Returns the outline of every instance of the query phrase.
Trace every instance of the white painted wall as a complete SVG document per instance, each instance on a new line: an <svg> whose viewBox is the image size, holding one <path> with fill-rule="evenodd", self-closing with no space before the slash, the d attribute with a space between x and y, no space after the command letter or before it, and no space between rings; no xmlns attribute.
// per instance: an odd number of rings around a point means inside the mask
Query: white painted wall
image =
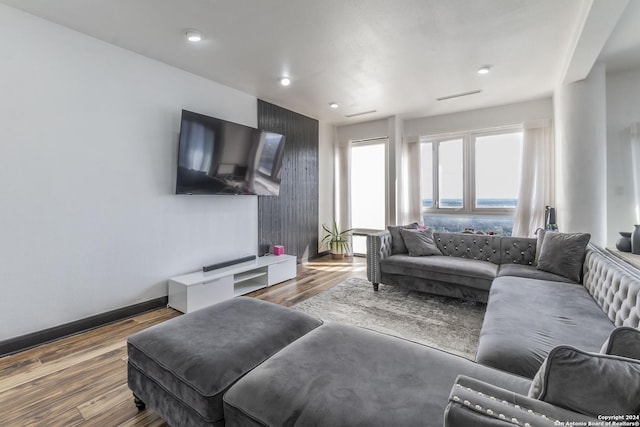
<svg viewBox="0 0 640 427"><path fill-rule="evenodd" d="M253 97L2 5L0 5L0 136L0 282L3 286L0 301L0 341L165 295L167 278L198 269L204 264L257 252L257 198L253 196L175 196L174 186L180 110L184 108L256 127L256 101Z"/></svg>
<svg viewBox="0 0 640 427"><path fill-rule="evenodd" d="M605 245L607 238L607 183L606 104L605 68L603 64L596 64L587 78L581 81L558 87L554 93L556 141L556 196L557 220L560 230L566 232L589 232L594 243Z"/></svg>
<svg viewBox="0 0 640 427"><path fill-rule="evenodd" d="M422 136L490 128L517 124L532 120L553 118L553 106L552 97L524 102L443 115L406 120L404 124L404 138L413 139Z"/></svg>
<svg viewBox="0 0 640 427"><path fill-rule="evenodd" d="M335 126L321 121L319 123L319 222L318 226L319 246L318 248L319 252L328 251L327 245L320 242L325 234L321 224L331 225L334 218L334 143L336 136L336 130Z"/></svg>
<svg viewBox="0 0 640 427"><path fill-rule="evenodd" d="M630 126L634 123L640 122L640 68L613 73L606 73L607 141L607 237L609 247L613 246L619 236L618 231L630 231L634 229L633 225L640 223L640 218L636 218L636 210L634 194L634 183L631 158L630 133Z"/></svg>

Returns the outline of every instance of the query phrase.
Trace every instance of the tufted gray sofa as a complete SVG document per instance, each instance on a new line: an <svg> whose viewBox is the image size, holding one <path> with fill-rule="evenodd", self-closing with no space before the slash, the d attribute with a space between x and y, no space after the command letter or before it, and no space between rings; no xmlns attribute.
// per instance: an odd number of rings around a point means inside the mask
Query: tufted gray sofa
<svg viewBox="0 0 640 427"><path fill-rule="evenodd" d="M559 345L570 345L586 351L596 352L601 348L603 341L616 326L640 327L640 275L636 269L618 259L605 250L594 245L588 245L583 266L583 284L573 284L511 276L499 277L493 282L476 355L477 362L528 377L533 376L551 349Z"/></svg>
<svg viewBox="0 0 640 427"><path fill-rule="evenodd" d="M539 270L534 267L537 239L439 232L434 232L434 239L443 256L412 257L405 253L392 254L392 237L388 230L367 236L367 276L376 291L379 283L404 287L413 290L478 301L486 302L492 282L496 277L507 276L516 276L563 282L570 282L568 278Z"/></svg>
<svg viewBox="0 0 640 427"><path fill-rule="evenodd" d="M434 233L434 238L443 256L412 257L407 254L391 254L391 233L381 232L368 237L367 275L376 290L380 283L448 296L488 302L476 356L476 362L529 378L533 377L551 349L559 345L569 345L588 351L597 352L608 335L617 326L640 327L640 275L638 271L601 248L591 244L587 247L583 266L582 283L575 283L564 277L535 269L536 239L444 233Z"/></svg>

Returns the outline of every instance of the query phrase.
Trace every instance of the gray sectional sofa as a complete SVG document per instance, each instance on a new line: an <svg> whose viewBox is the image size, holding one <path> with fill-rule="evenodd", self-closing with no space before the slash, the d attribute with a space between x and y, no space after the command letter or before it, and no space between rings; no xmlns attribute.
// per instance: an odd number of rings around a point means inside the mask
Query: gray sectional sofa
<svg viewBox="0 0 640 427"><path fill-rule="evenodd" d="M609 334L616 326L629 326L635 328L640 327L640 276L638 271L598 246L589 243L584 253L580 284L563 276L536 269L536 252L540 246L538 239L446 233L433 233L435 242L443 255L417 257L404 253L392 253L393 242L389 230L368 236L367 274L375 289L379 283L401 286L415 290L488 302L476 357L476 362L530 378L534 376L549 352L558 345L570 345L588 351L598 351Z"/></svg>
<svg viewBox="0 0 640 427"><path fill-rule="evenodd" d="M637 329L640 312L640 275L596 246L589 247L583 264L583 283L498 275L503 264L496 264L496 273L489 286L487 311L476 362L413 342L361 328L322 321L296 311L242 296L168 321L129 337L129 386L133 390L138 408L151 407L173 426L391 426L552 426L564 422L598 422L598 415L640 414L640 360L640 333ZM535 240L487 239L480 248L490 247L495 260L508 247L518 248L526 273L536 275L525 263L535 261ZM612 341L630 331L636 345ZM487 262L467 258L465 271L490 271L471 267L471 262ZM457 286L468 277L458 273ZM470 280L461 285L474 289ZM447 283L438 276L438 287ZM624 324L633 328L613 329ZM607 354L597 354L603 347Z"/></svg>
<svg viewBox="0 0 640 427"><path fill-rule="evenodd" d="M535 265L538 241L534 238L519 238L483 235L437 232L433 233L435 242L442 256L409 256L405 247L396 243L401 236L390 231L384 231L367 236L367 276L376 290L379 283L400 286L413 290L483 302L487 302L491 285L496 277L509 276L517 276L545 280L564 282L572 281L560 275L538 270Z"/></svg>

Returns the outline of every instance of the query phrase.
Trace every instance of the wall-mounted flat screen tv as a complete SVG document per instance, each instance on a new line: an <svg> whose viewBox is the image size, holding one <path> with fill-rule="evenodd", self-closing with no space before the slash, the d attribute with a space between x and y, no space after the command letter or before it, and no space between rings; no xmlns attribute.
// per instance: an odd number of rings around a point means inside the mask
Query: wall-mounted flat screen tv
<svg viewBox="0 0 640 427"><path fill-rule="evenodd" d="M201 114L183 110L182 115L179 142L176 194L211 195L279 195L285 137L276 133L261 130Z"/></svg>

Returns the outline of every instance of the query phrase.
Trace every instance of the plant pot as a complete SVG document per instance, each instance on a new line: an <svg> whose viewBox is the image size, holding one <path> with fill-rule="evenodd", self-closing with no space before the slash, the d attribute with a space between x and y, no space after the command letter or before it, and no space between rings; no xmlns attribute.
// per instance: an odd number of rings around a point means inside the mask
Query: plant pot
<svg viewBox="0 0 640 427"><path fill-rule="evenodd" d="M332 259L344 259L344 253L332 253Z"/></svg>

